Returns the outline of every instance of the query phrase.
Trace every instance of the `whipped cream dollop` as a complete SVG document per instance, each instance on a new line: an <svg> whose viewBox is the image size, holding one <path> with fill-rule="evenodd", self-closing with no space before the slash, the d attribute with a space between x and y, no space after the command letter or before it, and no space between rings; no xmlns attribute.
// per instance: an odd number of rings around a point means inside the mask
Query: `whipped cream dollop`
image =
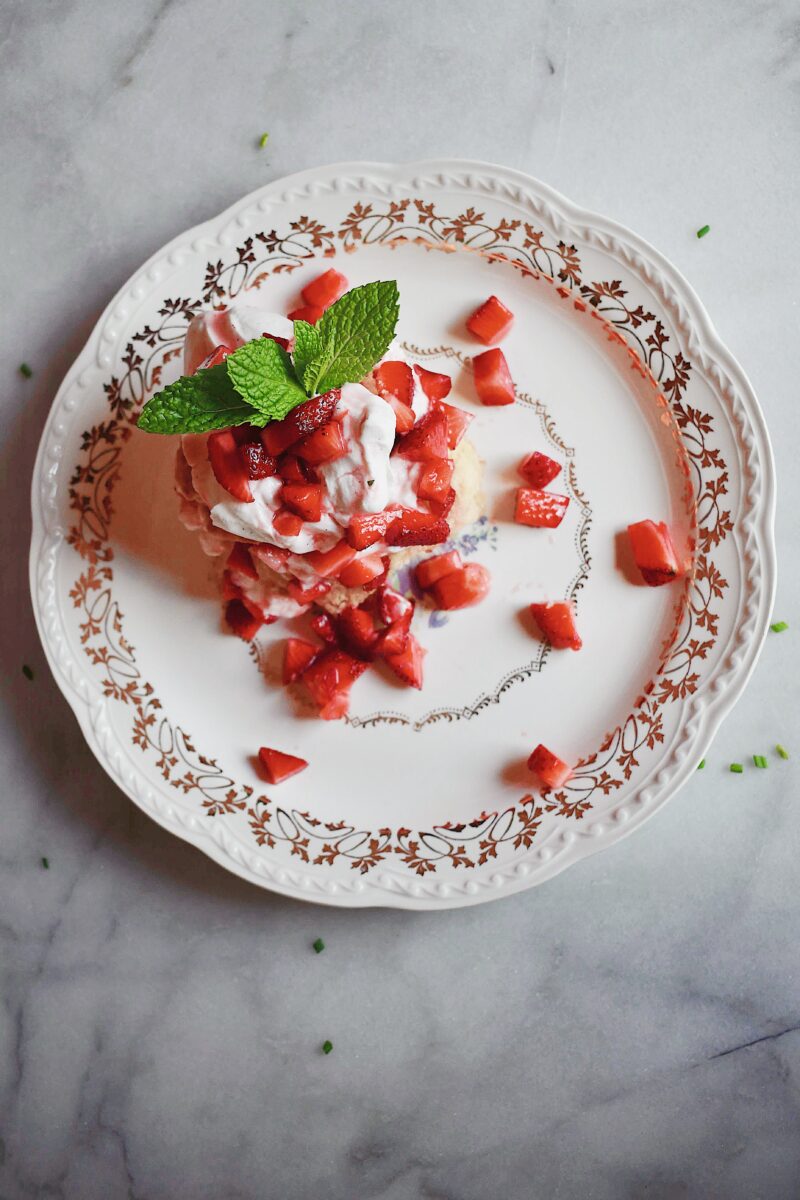
<svg viewBox="0 0 800 1200"><path fill-rule="evenodd" d="M219 345L233 350L265 334L288 343L293 337L293 322L253 302L242 299L236 301L227 309L202 311L193 318L188 327L184 344L184 370L186 374L193 374L211 352Z"/></svg>

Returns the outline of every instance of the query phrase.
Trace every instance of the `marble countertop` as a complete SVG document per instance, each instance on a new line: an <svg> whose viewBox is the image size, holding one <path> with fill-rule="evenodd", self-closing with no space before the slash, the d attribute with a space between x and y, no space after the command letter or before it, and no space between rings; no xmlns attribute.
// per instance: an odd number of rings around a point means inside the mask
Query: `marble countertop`
<svg viewBox="0 0 800 1200"><path fill-rule="evenodd" d="M725 764L782 740L799 755L797 630L770 636L752 681L693 782L638 834L534 891L495 904L443 914L323 910L275 898L240 882L139 814L96 765L43 661L27 597L28 487L39 431L59 381L113 292L162 243L264 182L324 161L455 156L495 160L527 171L648 237L688 276L755 385L774 436L780 483L778 616L798 624L799 372L800 12L796 0L675 0L667 6L623 0L434 0L312 2L305 0L147 0L113 7L95 0L50 4L3 0L0 34L0 214L6 301L0 329L2 373L2 709L3 813L0 846L0 1197L4 1200L486 1200L795 1200L800 1193L800 1000L798 984L800 802L795 761L733 777ZM29 382L16 373L22 359L35 369Z"/></svg>

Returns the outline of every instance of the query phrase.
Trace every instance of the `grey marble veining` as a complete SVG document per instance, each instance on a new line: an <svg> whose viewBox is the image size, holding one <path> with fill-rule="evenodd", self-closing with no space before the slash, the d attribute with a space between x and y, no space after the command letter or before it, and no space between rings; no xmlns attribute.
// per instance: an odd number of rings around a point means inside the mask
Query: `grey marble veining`
<svg viewBox="0 0 800 1200"><path fill-rule="evenodd" d="M688 275L756 386L775 437L780 483L780 615L796 624L800 603L798 568L798 185L800 181L800 8L795 0L647 4L626 0L510 0L492 7L472 0L297 2L146 0L126 5L89 0L0 1L0 221L5 301L0 329L2 392L2 824L0 828L0 1197L4 1200L495 1200L795 1200L800 1194L800 987L798 981L800 799L795 762L734 778L723 765L781 740L799 753L796 631L771 637L747 693L718 736L704 771L640 833L533 892L476 909L439 915L319 910L263 894L232 877L137 813L96 765L42 660L27 599L28 486L39 430L59 380L117 286L161 243L265 181L323 161L450 155L489 159L525 169L648 237ZM23 358L36 372L27 383L16 372Z"/></svg>

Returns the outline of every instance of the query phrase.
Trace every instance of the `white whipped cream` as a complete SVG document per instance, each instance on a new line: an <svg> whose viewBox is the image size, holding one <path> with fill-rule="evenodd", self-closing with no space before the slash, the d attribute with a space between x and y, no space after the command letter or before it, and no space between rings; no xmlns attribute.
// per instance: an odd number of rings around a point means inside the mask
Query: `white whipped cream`
<svg viewBox="0 0 800 1200"><path fill-rule="evenodd" d="M254 298L237 300L226 310L204 310L195 316L188 327L184 344L184 371L191 375L217 346L222 345L232 350L266 334L289 341L293 336L293 323L287 318L254 303Z"/></svg>

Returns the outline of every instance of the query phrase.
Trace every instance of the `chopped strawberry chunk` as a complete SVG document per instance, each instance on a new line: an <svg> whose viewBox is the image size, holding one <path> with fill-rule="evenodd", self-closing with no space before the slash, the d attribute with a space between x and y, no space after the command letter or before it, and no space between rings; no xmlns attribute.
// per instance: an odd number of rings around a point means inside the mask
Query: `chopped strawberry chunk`
<svg viewBox="0 0 800 1200"><path fill-rule="evenodd" d="M416 565L415 572L416 582L422 590L426 590L446 575L460 570L463 566L460 554L457 549L425 559Z"/></svg>
<svg viewBox="0 0 800 1200"><path fill-rule="evenodd" d="M351 606L341 611L336 618L336 628L339 640L343 648L359 658L368 660L372 658L375 644L378 638L378 634L371 615L363 609Z"/></svg>
<svg viewBox="0 0 800 1200"><path fill-rule="evenodd" d="M442 500L432 500L428 501L432 513L439 518L444 518L448 516L456 500L456 491L451 486Z"/></svg>
<svg viewBox="0 0 800 1200"><path fill-rule="evenodd" d="M301 676L315 702L320 706L320 716L326 719L337 719L347 714L349 692L353 684L367 668L368 664L339 649L330 649L317 658Z"/></svg>
<svg viewBox="0 0 800 1200"><path fill-rule="evenodd" d="M414 389L414 380L411 368L405 361L387 360L376 367L373 372L376 386L380 395L385 399L394 397L406 406L411 406Z"/></svg>
<svg viewBox="0 0 800 1200"><path fill-rule="evenodd" d="M439 401L444 399L450 392L452 385L451 377L445 374L433 372L415 364L414 369L423 391L429 401Z"/></svg>
<svg viewBox="0 0 800 1200"><path fill-rule="evenodd" d="M546 487L561 471L561 465L546 455L536 451L527 455L520 463L518 469L519 473L531 487L539 489Z"/></svg>
<svg viewBox="0 0 800 1200"><path fill-rule="evenodd" d="M440 544L450 537L450 526L444 518L410 509L401 509L386 532L386 542L392 546L407 546Z"/></svg>
<svg viewBox="0 0 800 1200"><path fill-rule="evenodd" d="M338 403L341 397L341 389L333 389L321 395L313 397L291 410L285 418L282 423L286 428L295 431L295 439L303 437L328 424L333 417Z"/></svg>
<svg viewBox="0 0 800 1200"><path fill-rule="evenodd" d="M336 634L333 623L329 614L320 611L311 619L310 624L313 631L324 641L330 644L335 644L337 640Z"/></svg>
<svg viewBox="0 0 800 1200"><path fill-rule="evenodd" d="M384 629L379 635L373 649L374 657L383 657L401 655L406 649L410 633L410 617L409 620L400 620Z"/></svg>
<svg viewBox="0 0 800 1200"><path fill-rule="evenodd" d="M268 454L276 458L282 455L297 439L297 433L285 424L285 421L272 421L261 430L261 440Z"/></svg>
<svg viewBox="0 0 800 1200"><path fill-rule="evenodd" d="M239 452L244 462L248 478L252 480L258 480L274 475L276 469L277 461L272 455L268 454L262 442L258 441L249 441L239 445Z"/></svg>
<svg viewBox="0 0 800 1200"><path fill-rule="evenodd" d="M561 524L569 504L569 497L537 489L521 487L517 489L514 520L518 523L534 527L554 528Z"/></svg>
<svg viewBox="0 0 800 1200"><path fill-rule="evenodd" d="M448 452L448 429L445 415L440 412L430 411L418 421L414 428L400 439L395 451L399 456L411 461L420 462L436 459L446 459Z"/></svg>
<svg viewBox="0 0 800 1200"><path fill-rule="evenodd" d="M423 660L426 652L414 636L409 633L405 647L400 653L386 655L384 660L391 670L406 684L417 689L421 689L423 680Z"/></svg>
<svg viewBox="0 0 800 1200"><path fill-rule="evenodd" d="M353 548L359 550L364 549L385 538L390 525L398 519L399 512L395 510L375 513L352 514L346 533L347 541Z"/></svg>
<svg viewBox="0 0 800 1200"><path fill-rule="evenodd" d="M288 314L288 319L295 321L302 321L315 326L324 313L324 308L317 305L304 305L295 309Z"/></svg>
<svg viewBox="0 0 800 1200"><path fill-rule="evenodd" d="M248 480L247 470L234 437L230 429L209 433L207 444L209 460L214 474L220 485L240 502L253 502L253 497Z"/></svg>
<svg viewBox="0 0 800 1200"><path fill-rule="evenodd" d="M301 758L262 746L257 753L268 782L273 785L277 784L307 768L308 762Z"/></svg>
<svg viewBox="0 0 800 1200"><path fill-rule="evenodd" d="M539 777L541 783L545 789L557 788L563 785L572 774L571 768L540 743L533 751L528 760L528 768Z"/></svg>
<svg viewBox="0 0 800 1200"><path fill-rule="evenodd" d="M459 570L449 572L432 584L429 590L431 598L436 607L443 610L453 610L475 605L481 602L489 592L491 575L487 568L476 562L464 566Z"/></svg>
<svg viewBox="0 0 800 1200"><path fill-rule="evenodd" d="M305 561L320 575L326 578L336 576L355 558L355 551L343 538L327 551L313 551L305 555Z"/></svg>
<svg viewBox="0 0 800 1200"><path fill-rule="evenodd" d="M244 543L238 542L234 544L227 560L227 568L252 579L258 579L258 573L249 550Z"/></svg>
<svg viewBox="0 0 800 1200"><path fill-rule="evenodd" d="M320 652L319 647L303 639L290 637L286 642L283 665L282 680L284 686L294 683L317 656Z"/></svg>
<svg viewBox="0 0 800 1200"><path fill-rule="evenodd" d="M644 520L628 526L628 532L635 561L645 582L650 586L660 586L674 580L681 572L669 528L664 522L656 523L650 520Z"/></svg>
<svg viewBox="0 0 800 1200"><path fill-rule="evenodd" d="M295 537L301 532L303 524L303 519L298 515L287 508L281 508L273 515L273 527L276 532L282 536L287 537Z"/></svg>
<svg viewBox="0 0 800 1200"><path fill-rule="evenodd" d="M385 566L383 557L376 554L364 556L356 559L347 565L338 575L338 580L344 586L350 588L362 587L374 580L385 573Z"/></svg>
<svg viewBox="0 0 800 1200"><path fill-rule="evenodd" d="M502 340L510 330L514 320L514 315L495 295L491 295L471 316L466 323L468 329L477 337L487 345L491 345Z"/></svg>
<svg viewBox="0 0 800 1200"><path fill-rule="evenodd" d="M323 490L322 485L309 483L284 483L280 492L280 498L289 509L296 514L304 521L320 522L322 514Z"/></svg>
<svg viewBox="0 0 800 1200"><path fill-rule="evenodd" d="M304 587L297 580L291 580L287 586L288 595L299 604L307 605L320 599L330 591L332 584L327 580L322 580Z"/></svg>
<svg viewBox="0 0 800 1200"><path fill-rule="evenodd" d="M285 350L288 350L290 345L291 339L282 337L276 334L265 332L262 331L262 337L268 340L272 340Z"/></svg>
<svg viewBox="0 0 800 1200"><path fill-rule="evenodd" d="M410 624L415 608L415 601L403 595L389 586L384 586L378 590L376 595L378 611L381 620L387 625L393 625L398 622L406 622Z"/></svg>
<svg viewBox="0 0 800 1200"><path fill-rule="evenodd" d="M273 570L279 573L283 573L289 554L287 549L262 543L250 545L250 554L253 555Z"/></svg>
<svg viewBox="0 0 800 1200"><path fill-rule="evenodd" d="M380 573L376 575L362 585L366 591L373 592L386 582L388 575L390 564L390 559L389 555L383 555L381 558L382 569Z"/></svg>
<svg viewBox="0 0 800 1200"><path fill-rule="evenodd" d="M232 631L243 640L251 640L265 622L264 618L250 611L240 599L230 599L224 608L225 620Z"/></svg>
<svg viewBox="0 0 800 1200"><path fill-rule="evenodd" d="M223 345L217 345L206 357L199 365L193 373L196 373L201 370L209 369L220 364L232 353L231 349Z"/></svg>
<svg viewBox="0 0 800 1200"><path fill-rule="evenodd" d="M574 605L567 600L550 603L532 603L529 608L542 633L554 648L580 650L582 643L575 622Z"/></svg>
<svg viewBox="0 0 800 1200"><path fill-rule="evenodd" d="M444 413L447 421L448 437L448 444L450 450L455 449L465 434L474 416L461 408L438 401L432 401L432 407L437 411Z"/></svg>
<svg viewBox="0 0 800 1200"><path fill-rule="evenodd" d="M392 395L388 394L383 397L392 408L395 414L396 424L396 434L401 435L407 433L412 429L415 423L416 419L413 409Z"/></svg>
<svg viewBox="0 0 800 1200"><path fill-rule="evenodd" d="M243 593L241 587L234 581L230 571L226 568L223 572L221 584L221 596L224 601L237 599L244 603Z"/></svg>
<svg viewBox="0 0 800 1200"><path fill-rule="evenodd" d="M442 502L446 500L449 492L455 464L448 458L431 459L424 466L417 487L417 494L420 499Z"/></svg>
<svg viewBox="0 0 800 1200"><path fill-rule="evenodd" d="M484 406L502 406L514 403L515 397L513 383L504 354L500 349L492 349L474 357L473 360L475 385L479 400Z"/></svg>
<svg viewBox="0 0 800 1200"><path fill-rule="evenodd" d="M296 450L297 455L306 462L315 465L333 461L343 456L348 451L341 424L334 420L311 433L298 443Z"/></svg>
<svg viewBox="0 0 800 1200"><path fill-rule="evenodd" d="M349 282L343 274L331 268L309 282L302 290L302 297L305 304L318 306L323 309L327 308L343 295L349 288Z"/></svg>
<svg viewBox="0 0 800 1200"><path fill-rule="evenodd" d="M311 467L303 463L294 455L290 453L284 453L277 461L277 473L281 479L288 483L295 483L318 482L315 471Z"/></svg>

